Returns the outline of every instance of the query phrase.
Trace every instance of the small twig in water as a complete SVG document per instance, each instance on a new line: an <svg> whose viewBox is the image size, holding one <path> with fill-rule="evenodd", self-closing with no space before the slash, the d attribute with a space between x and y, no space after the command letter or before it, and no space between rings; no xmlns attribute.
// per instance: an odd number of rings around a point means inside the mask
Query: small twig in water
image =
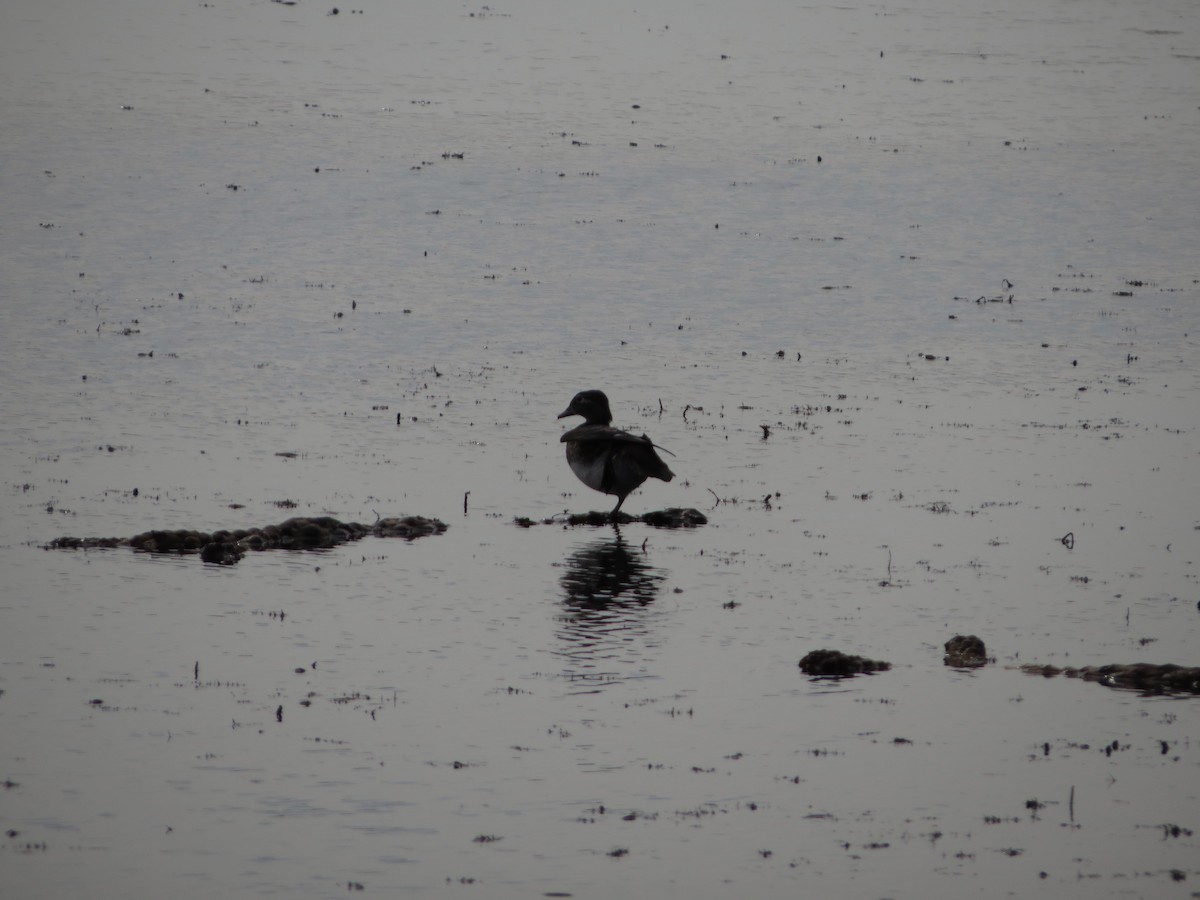
<svg viewBox="0 0 1200 900"><path fill-rule="evenodd" d="M468 512L468 499L471 491L467 491L464 494L463 505L463 509L464 517Z"/></svg>

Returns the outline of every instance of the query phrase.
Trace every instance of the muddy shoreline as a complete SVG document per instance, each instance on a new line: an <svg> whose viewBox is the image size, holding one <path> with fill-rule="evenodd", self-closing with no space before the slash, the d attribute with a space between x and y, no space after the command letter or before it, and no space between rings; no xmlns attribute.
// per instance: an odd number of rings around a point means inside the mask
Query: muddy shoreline
<svg viewBox="0 0 1200 900"><path fill-rule="evenodd" d="M445 532L449 526L435 518L412 516L383 518L370 525L341 521L331 517L294 517L276 525L241 529L206 532L192 529L150 530L128 538L92 538L60 537L43 546L46 550L113 549L123 547L150 553L198 554L204 562L226 565L236 564L247 552L277 549L303 550L326 549L369 536L398 537L409 540Z"/></svg>

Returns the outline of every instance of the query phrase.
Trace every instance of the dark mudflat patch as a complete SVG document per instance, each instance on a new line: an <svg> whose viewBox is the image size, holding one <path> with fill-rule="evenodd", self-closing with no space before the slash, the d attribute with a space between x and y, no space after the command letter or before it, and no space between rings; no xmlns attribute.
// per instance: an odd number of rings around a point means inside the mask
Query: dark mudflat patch
<svg viewBox="0 0 1200 900"><path fill-rule="evenodd" d="M536 525L598 526L614 524L618 525L640 523L662 528L693 528L708 524L708 519L704 514L693 508L668 508L662 510L652 511L635 516L620 511L614 518L610 512L592 511L585 513L566 513L539 520L522 517L514 518L514 524L526 528Z"/></svg>
<svg viewBox="0 0 1200 900"><path fill-rule="evenodd" d="M820 649L808 653L799 661L799 667L807 674L817 677L843 677L889 670L892 665L886 661L868 659L860 656L846 654L836 650Z"/></svg>
<svg viewBox="0 0 1200 900"><path fill-rule="evenodd" d="M1187 693L1200 694L1200 667L1187 667L1171 664L1136 663L1132 664L1113 664L1075 668L1061 668L1050 665L1023 664L1020 669L1028 674L1051 678L1060 675L1094 682L1113 688L1135 690L1147 693Z"/></svg>
<svg viewBox="0 0 1200 900"><path fill-rule="evenodd" d="M957 635L945 643L944 647L946 654L943 661L946 666L961 668L975 668L984 666L988 661L984 641L975 635Z"/></svg>
<svg viewBox="0 0 1200 900"><path fill-rule="evenodd" d="M126 547L145 552L189 554L198 554L203 561L232 566L249 550L290 549L294 550L325 549L368 536L414 538L445 532L448 526L437 519L420 516L393 517L381 519L369 526L354 522L345 523L328 516L315 517L295 517L278 524L257 528L205 532L188 529L147 531L129 538L78 538L66 536L51 541L44 549L104 549Z"/></svg>

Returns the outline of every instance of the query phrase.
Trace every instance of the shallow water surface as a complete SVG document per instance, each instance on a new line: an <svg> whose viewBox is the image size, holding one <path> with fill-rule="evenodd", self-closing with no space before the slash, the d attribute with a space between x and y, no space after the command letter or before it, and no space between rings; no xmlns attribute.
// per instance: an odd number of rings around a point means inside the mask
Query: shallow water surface
<svg viewBox="0 0 1200 900"><path fill-rule="evenodd" d="M1020 665L1198 664L1197 388L1200 12L1186 3L790 7L427 5L353 9L264 2L168 4L123 0L86 10L64 2L13 5L0 28L1 243L0 548L0 880L6 896L262 896L663 897L1191 896L1197 879L1200 710L1195 696L1146 695L1075 678L1028 676ZM611 508L566 468L556 413L583 387L607 391L618 423L672 450L673 483L647 482L623 509L698 508L709 518L701 528L568 527L562 513ZM56 537L129 537L151 529L233 530L323 514L356 523L409 514L441 518L449 530L413 540L371 537L322 550L252 552L230 567L186 555L43 548ZM807 679L797 662L821 647L890 662L888 672L839 680ZM982 637L991 662L971 670L943 666L943 643L958 633Z"/></svg>

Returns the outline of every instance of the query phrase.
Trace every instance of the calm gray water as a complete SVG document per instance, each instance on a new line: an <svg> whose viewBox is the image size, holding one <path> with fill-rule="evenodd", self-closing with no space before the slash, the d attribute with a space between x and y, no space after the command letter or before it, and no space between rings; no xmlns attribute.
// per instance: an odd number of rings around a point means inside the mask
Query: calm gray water
<svg viewBox="0 0 1200 900"><path fill-rule="evenodd" d="M0 889L8 897L415 896L444 897L1191 897L1199 880L1200 707L1194 697L1148 697L1070 678L1031 678L1019 664L1200 663L1197 392L1200 385L1200 7L1183 0L810 6L787 4L386 4L338 9L309 2L9 2L0 13L0 422ZM648 482L624 509L700 508L711 521L697 530L512 524L611 506L566 468L555 413L586 387L606 390L618 422L671 449L674 483ZM324 552L254 552L230 568L183 556L41 549L55 537L260 526L307 514L364 522L406 513L440 517L450 530L411 542L371 537ZM808 680L796 663L820 647L891 661L890 672L838 682ZM982 636L995 662L970 672L942 666L942 644L957 632Z"/></svg>

